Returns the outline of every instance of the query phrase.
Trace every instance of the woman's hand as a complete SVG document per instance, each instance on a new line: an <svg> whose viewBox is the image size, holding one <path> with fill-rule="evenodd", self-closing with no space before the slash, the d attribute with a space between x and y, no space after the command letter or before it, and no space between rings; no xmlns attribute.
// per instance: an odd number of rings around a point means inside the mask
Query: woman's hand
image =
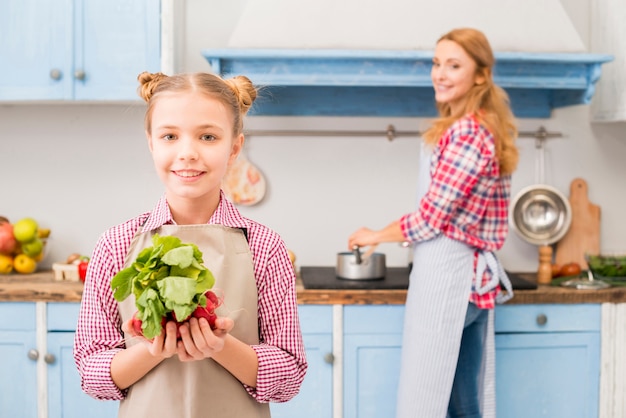
<svg viewBox="0 0 626 418"><path fill-rule="evenodd" d="M215 322L216 329L212 330L207 320L203 318L198 319L191 317L187 323L181 325L179 329L182 340L178 341L177 350L178 356L181 361L190 361L199 360L212 357L217 353L221 352L224 347L225 339L234 326L234 321L226 317L218 317Z"/></svg>
<svg viewBox="0 0 626 418"><path fill-rule="evenodd" d="M348 243L348 247L351 252L355 246L362 247L376 245L379 243L376 236L376 231L363 227L352 234L349 238Z"/></svg>
<svg viewBox="0 0 626 418"><path fill-rule="evenodd" d="M360 228L349 237L348 244L349 249L351 252L355 245L361 247L375 245L384 242L402 242L406 240L402 232L399 221L395 221L380 230L376 231L366 228Z"/></svg>

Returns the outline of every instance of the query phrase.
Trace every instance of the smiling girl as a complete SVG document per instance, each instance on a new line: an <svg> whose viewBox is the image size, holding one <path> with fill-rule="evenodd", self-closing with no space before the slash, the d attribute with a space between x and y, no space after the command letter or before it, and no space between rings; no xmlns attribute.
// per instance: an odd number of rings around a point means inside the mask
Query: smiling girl
<svg viewBox="0 0 626 418"><path fill-rule="evenodd" d="M361 228L349 237L348 247L375 245L381 242L407 241L414 244L413 266L407 295L397 409L397 418L421 417L440 418L495 416L493 307L513 296L510 283L494 252L501 248L508 234L508 214L511 174L516 168L518 153L515 143L517 132L506 93L493 83L492 70L495 61L490 45L483 33L470 28L453 30L440 38L436 45L431 72L431 77L440 116L424 134L418 183L418 208L380 230Z"/></svg>
<svg viewBox="0 0 626 418"><path fill-rule="evenodd" d="M297 395L307 368L297 310L294 271L282 239L272 230L242 215L225 197L221 189L222 179L244 145L243 118L256 98L256 90L248 78L241 76L226 80L210 73L171 75L144 73L139 76L141 97L148 103L145 119L147 141L156 171L166 190L152 210L111 228L99 238L89 265L74 344L74 356L84 392L97 399L121 400L119 417L169 417L186 418L209 417L270 417L268 402L284 402ZM134 261L141 250L152 245L153 234L176 236L199 247L206 265L216 278L215 287L223 291L224 301L213 331L205 318L193 318L180 327L178 340L176 323L168 321L162 333L151 341L135 334L129 324L136 309L134 297L116 303L110 284L113 276Z"/></svg>

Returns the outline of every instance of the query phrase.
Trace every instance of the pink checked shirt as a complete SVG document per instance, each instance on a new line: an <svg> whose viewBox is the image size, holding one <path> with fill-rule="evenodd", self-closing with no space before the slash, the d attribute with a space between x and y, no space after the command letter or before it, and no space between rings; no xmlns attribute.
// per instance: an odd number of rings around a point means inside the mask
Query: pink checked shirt
<svg viewBox="0 0 626 418"><path fill-rule="evenodd" d="M405 215L400 220L401 228L406 239L413 242L427 240L441 234L464 243L479 250L489 252L501 249L508 233L508 211L510 200L510 176L500 176L499 167L495 154L494 138L490 132L470 114L454 123L443 135L434 149L430 168L432 177L428 192L422 199L416 212ZM475 290L476 280L488 283L491 273L488 268L482 278L474 278L470 300L481 308L494 308L495 298L500 290L500 286L482 295L478 295Z"/></svg>
<svg viewBox="0 0 626 418"><path fill-rule="evenodd" d="M256 352L259 364L256 388L246 387L247 392L259 402L285 402L297 394L305 375L307 364L298 317L294 272L285 246L279 235L268 228L243 216L222 194L220 204L208 223L246 229L253 260L258 294L258 308L260 343L252 347ZM110 364L115 353L124 347L117 301L113 298L110 282L112 277L123 268L126 255L132 239L140 225L145 223L144 230L158 229L161 225L174 223L164 195L158 202L153 211L129 220L106 231L97 243L89 265L88 277L85 285L74 344L74 358L80 374L83 391L98 399L118 400L125 398L125 391L119 390L110 377Z"/></svg>

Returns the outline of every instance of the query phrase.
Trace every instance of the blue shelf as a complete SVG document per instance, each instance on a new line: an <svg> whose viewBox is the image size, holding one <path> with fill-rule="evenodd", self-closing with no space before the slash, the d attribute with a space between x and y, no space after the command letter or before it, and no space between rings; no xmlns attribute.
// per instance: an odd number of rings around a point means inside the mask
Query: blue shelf
<svg viewBox="0 0 626 418"><path fill-rule="evenodd" d="M230 49L207 49L202 52L214 72L226 77L245 74L257 85L262 87L260 96L250 114L273 116L367 116L430 117L436 115L430 72L433 51L353 50ZM590 103L595 90L595 84L601 76L601 65L614 59L611 55L548 53L503 53L496 53L495 81L508 92L514 113L521 118L549 118L553 108Z"/></svg>

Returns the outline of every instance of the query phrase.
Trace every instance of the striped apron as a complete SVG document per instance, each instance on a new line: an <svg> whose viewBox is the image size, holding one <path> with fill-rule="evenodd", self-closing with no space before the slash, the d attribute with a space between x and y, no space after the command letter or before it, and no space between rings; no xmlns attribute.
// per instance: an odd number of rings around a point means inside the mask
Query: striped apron
<svg viewBox="0 0 626 418"><path fill-rule="evenodd" d="M474 271L474 249L461 242L440 235L436 238L414 245L413 264L406 301L400 376L399 380L396 418L446 418L451 390L454 378ZM490 309L484 353L481 400L484 418L495 418L495 368L494 319L493 310ZM432 155L430 148L422 143L417 196L419 202L426 192L431 180L430 167ZM494 268L490 259L487 266L496 274L502 268Z"/></svg>

